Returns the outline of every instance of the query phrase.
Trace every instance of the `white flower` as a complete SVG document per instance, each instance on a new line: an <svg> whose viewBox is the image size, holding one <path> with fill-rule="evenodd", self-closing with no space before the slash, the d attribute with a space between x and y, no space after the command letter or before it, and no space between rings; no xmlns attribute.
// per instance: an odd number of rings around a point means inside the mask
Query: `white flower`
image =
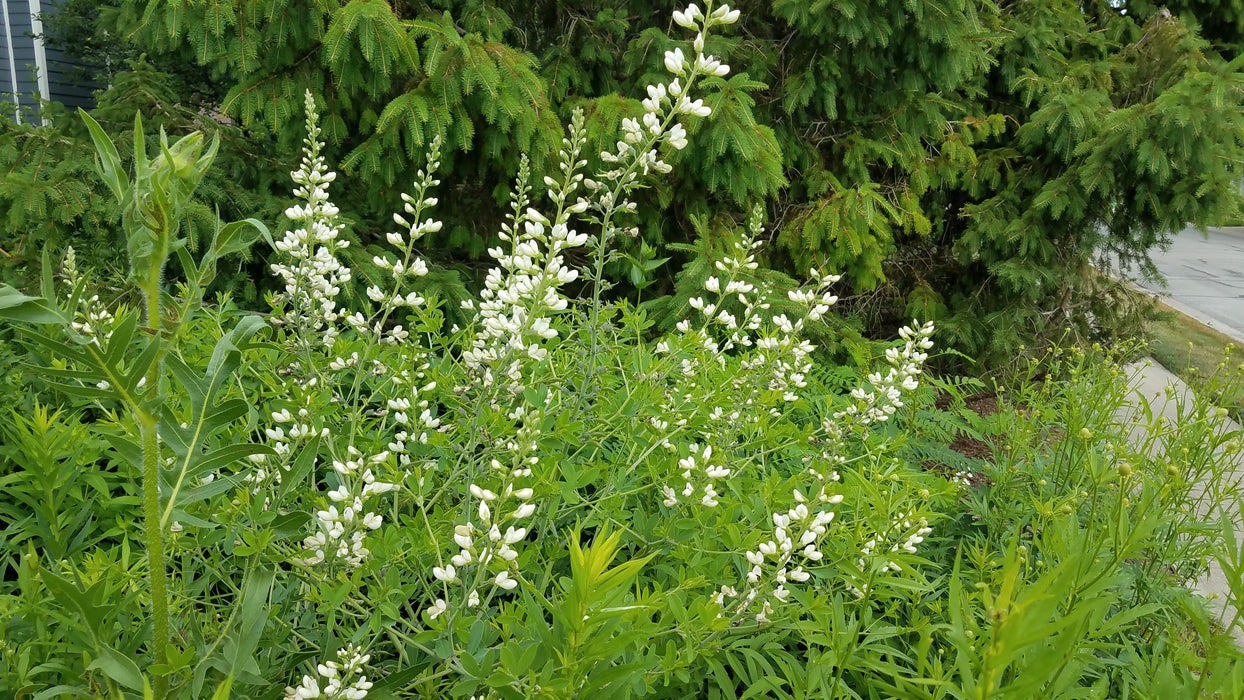
<svg viewBox="0 0 1244 700"><path fill-rule="evenodd" d="M517 580L510 578L508 572L504 571L500 571L496 576L494 580L495 585L506 590L513 590L518 584Z"/></svg>
<svg viewBox="0 0 1244 700"><path fill-rule="evenodd" d="M338 661L327 661L317 665L316 672L327 682L322 692L315 678L308 676L303 676L301 684L295 688L286 688L285 697L289 699L324 697L329 700L363 700L373 685L361 673L370 656L362 653L358 647L353 644L348 644L337 652ZM445 610L442 600L437 602L442 604L438 611L435 606L429 609L429 616L434 618Z"/></svg>
<svg viewBox="0 0 1244 700"><path fill-rule="evenodd" d="M469 525L459 525L455 527L454 541L464 549L472 547L473 542L472 534L474 529Z"/></svg>
<svg viewBox="0 0 1244 700"><path fill-rule="evenodd" d="M677 10L673 12L673 19L676 24L690 30L697 30L698 27L693 16L688 13Z"/></svg>
<svg viewBox="0 0 1244 700"><path fill-rule="evenodd" d="M670 72L680 76L685 74L685 58L680 48L675 48L674 50L665 52L664 57L664 62L665 66Z"/></svg>
<svg viewBox="0 0 1244 700"><path fill-rule="evenodd" d="M687 96L683 96L679 104L679 110L681 113L700 117L706 117L711 115L711 108L704 105L702 99L690 100Z"/></svg>
<svg viewBox="0 0 1244 700"><path fill-rule="evenodd" d="M715 24L731 24L737 21L740 16L740 11L736 9L731 10L728 5L722 5L715 9L711 14L710 21Z"/></svg>
<svg viewBox="0 0 1244 700"><path fill-rule="evenodd" d="M338 319L335 297L343 285L351 279L351 272L334 257L338 251L347 247L349 242L336 240L341 226L336 220L338 209L328 201L327 188L336 175L326 171L320 154L323 144L319 139L318 117L311 92L306 92L307 134L301 167L292 177L296 184L295 195L303 199L305 204L289 208L285 213L295 224L274 247L289 260L271 265L271 269L285 282L285 292L281 295L285 306L280 321L294 330L304 343L314 343L331 346L338 335L333 325Z"/></svg>
<svg viewBox="0 0 1244 700"><path fill-rule="evenodd" d="M425 612L427 613L430 619L435 619L445 612L447 611L447 603L442 599L437 599Z"/></svg>

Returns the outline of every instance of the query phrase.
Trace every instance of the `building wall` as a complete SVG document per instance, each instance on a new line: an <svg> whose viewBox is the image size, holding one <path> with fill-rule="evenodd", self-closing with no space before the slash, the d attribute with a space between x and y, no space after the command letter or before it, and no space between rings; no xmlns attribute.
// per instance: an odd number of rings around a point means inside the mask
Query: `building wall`
<svg viewBox="0 0 1244 700"><path fill-rule="evenodd" d="M40 17L55 12L55 0L0 0L4 23L0 27L0 101L6 103L5 114L25 122L37 117L38 95L62 103L71 108L93 106L93 92L103 86L79 83L70 75L73 65L58 49L44 45L35 35L41 33ZM16 101L14 97L14 81L16 81Z"/></svg>
<svg viewBox="0 0 1244 700"><path fill-rule="evenodd" d="M28 0L4 0L0 9L5 10L5 30L2 36L7 46L0 53L2 84L0 91L5 97L5 102L23 107L22 122L30 118L27 110L33 110L38 106L34 96L38 94L35 45L31 37L33 26ZM17 99L14 101L14 78L16 82Z"/></svg>
<svg viewBox="0 0 1244 700"><path fill-rule="evenodd" d="M51 99L74 109L81 107L89 109L95 105L93 93L106 87L96 83L83 83L78 81L74 73L80 66L68 60L60 50L51 46L45 46L45 52L48 63L49 89Z"/></svg>

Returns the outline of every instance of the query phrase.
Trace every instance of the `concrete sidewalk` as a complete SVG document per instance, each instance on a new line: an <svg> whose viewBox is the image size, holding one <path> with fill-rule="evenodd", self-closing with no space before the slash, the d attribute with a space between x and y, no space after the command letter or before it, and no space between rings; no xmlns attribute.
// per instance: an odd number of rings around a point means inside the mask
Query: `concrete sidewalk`
<svg viewBox="0 0 1244 700"><path fill-rule="evenodd" d="M1129 364L1125 368L1132 380L1132 414L1119 416L1120 421L1131 426L1133 443L1144 439L1144 420L1140 407L1146 404L1172 424L1180 418L1177 413L1178 399L1190 397L1192 390L1184 381L1155 361ZM1192 589L1208 599L1211 608L1218 612L1220 621L1227 622L1234 616L1235 610L1230 601L1230 591L1218 561L1210 561L1208 573L1192 585ZM1244 465L1238 457L1232 468L1232 477L1236 484L1244 480ZM1230 419L1224 419L1228 431L1240 431L1240 426ZM1244 524L1237 519L1235 530L1238 539L1244 532ZM1233 633L1239 646L1244 647L1244 635L1237 631ZM1198 515L1213 517L1210 513L1203 512ZM1159 444L1154 450L1162 450Z"/></svg>

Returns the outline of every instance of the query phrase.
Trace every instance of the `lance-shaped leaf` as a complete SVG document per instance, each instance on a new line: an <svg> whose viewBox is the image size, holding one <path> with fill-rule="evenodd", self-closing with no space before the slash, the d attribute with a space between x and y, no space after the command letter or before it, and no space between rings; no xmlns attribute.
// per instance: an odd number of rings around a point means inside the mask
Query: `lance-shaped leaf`
<svg viewBox="0 0 1244 700"><path fill-rule="evenodd" d="M129 187L129 181L122 167L119 155L115 145L111 139L98 123L85 111L79 108L79 114L86 124L96 148L98 160L97 164L101 177L119 202L123 202L126 198Z"/></svg>
<svg viewBox="0 0 1244 700"><path fill-rule="evenodd" d="M216 265L219 260L236 253L245 253L260 237L271 241L271 235L267 227L260 220L249 218L244 220L231 222L221 227L215 234L209 247L195 271L200 287L204 287L212 281L216 274Z"/></svg>
<svg viewBox="0 0 1244 700"><path fill-rule="evenodd" d="M301 485L303 481L312 471L315 465L321 439L320 435L314 435L306 442L301 451L294 461L288 472L284 475L281 482L277 487L277 503L283 502L286 495L296 487Z"/></svg>
<svg viewBox="0 0 1244 700"><path fill-rule="evenodd" d="M251 443L233 444L210 448L211 439L249 411L249 405L241 399L232 399L217 403L215 395L241 364L243 350L249 347L254 336L264 325L263 319L255 316L244 316L232 330L217 342L204 374L200 375L178 356L170 355L165 362L189 399L189 417L180 415L174 406L166 404L161 412L159 430L161 437L177 458L170 468L162 470L161 489L164 501L162 523L168 523L174 509L215 495L216 490L208 488L187 488L199 477L254 454L276 454L269 446Z"/></svg>
<svg viewBox="0 0 1244 700"><path fill-rule="evenodd" d="M30 371L44 376L52 387L66 394L92 400L114 401L147 410L160 398L153 392L144 393L138 385L158 357L161 340L157 337L143 337L146 346L140 354L126 359L135 337L138 320L136 314L128 313L121 316L109 339L78 337L80 345L32 331L23 333L23 340L33 357L43 359L44 365L28 365ZM65 367L56 367L51 360L60 360Z"/></svg>
<svg viewBox="0 0 1244 700"><path fill-rule="evenodd" d="M263 672L257 664L255 651L260 641L269 616L265 610L276 578L274 569L258 568L249 572L234 614L230 617L215 652L201 660L194 670L194 686L200 688L208 668L215 668L231 678L237 678L250 683L264 683Z"/></svg>

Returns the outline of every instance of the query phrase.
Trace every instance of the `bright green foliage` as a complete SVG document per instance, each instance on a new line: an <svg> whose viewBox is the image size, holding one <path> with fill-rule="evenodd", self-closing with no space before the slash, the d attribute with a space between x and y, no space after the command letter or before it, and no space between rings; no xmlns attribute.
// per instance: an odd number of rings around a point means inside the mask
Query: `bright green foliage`
<svg viewBox="0 0 1244 700"><path fill-rule="evenodd" d="M786 162L801 175L792 190L797 204L780 237L799 267L815 262L851 274L858 288L873 289L885 276L881 262L894 252L897 233L928 235L937 211L927 212L919 197L932 187L939 187L947 177L939 171L938 155L951 158L961 130L975 132L986 125L956 124L976 113L970 102L972 82L991 62L992 38L986 34L990 5L966 0L914 4L898 0L882 2L805 2L778 0L772 10L795 32L772 81L779 90L784 118L772 116L787 126L782 141Z"/></svg>
<svg viewBox="0 0 1244 700"><path fill-rule="evenodd" d="M1101 282L1085 264L1104 249L1138 261L1170 232L1232 218L1244 142L1238 65L1226 63L1242 44L1238 2L1177 2L1165 13L1149 0L1118 2L940 0L776 1L749 8L748 34L710 38L707 50L733 65L730 77L708 82L715 119L690 121L691 145L672 159L679 173L654 181L635 222L640 238L622 252L633 257L667 243L703 249L695 221L734 218L764 198L777 245L765 255L770 267L798 277L812 265L845 273L858 295L850 307L873 335L887 334L907 315L938 318L956 347L993 365L1071 332L1085 338L1120 327L1121 291ZM433 136L441 136L455 222L426 240L444 288L460 298L503 219L503 182L525 151L538 178L547 171L570 108L582 107L588 119L588 159L611 145L620 119L641 113L635 100L662 72L652 57L673 47L670 30L635 20L669 8L659 4L444 0L416 3L357 0L346 2L126 0L99 21L164 66L197 64L217 82L213 89L187 78L148 81L192 93L148 99L119 80L104 99L117 116L99 121L116 136L134 106L188 104L192 114L218 114L241 125L186 124L224 132L221 158L233 172L200 188L204 207L188 209L191 225L207 231L217 205L224 216L241 214L247 202L272 213L270 186L291 168L304 89L321 96L330 157L344 165L342 216L355 223L351 256L363 280L403 184L413 179L418 155ZM22 235L60 241L80 229L102 249L108 213L80 182L85 166L80 132L60 126L40 137L20 129L0 138L0 161L13 164L0 189L0 211L18 227L5 248L27 253ZM647 270L647 293L676 295L662 309L684 308L695 285L676 280L685 247L665 266ZM605 266L612 279L626 280L632 268L620 258Z"/></svg>
<svg viewBox="0 0 1244 700"><path fill-rule="evenodd" d="M561 137L560 121L572 106L584 107L589 119L590 160L613 143L619 119L640 114L637 103L618 99L615 93L642 94L644 84L619 72L629 68L639 81L652 82L661 65L650 57L674 46L666 31L651 28L636 36L630 29L634 6L589 11L557 4L454 2L407 4L368 0L334 3L266 0L240 8L229 2L127 2L107 21L150 53L203 63L226 90L219 109L253 131L275 134L281 154L293 153L305 89L324 97L324 131L337 159L352 179L341 205L348 216L367 222L358 237L368 244L388 226L386 212L398 206L397 190L413 178L417 156L436 135L446 144L444 172L455 184L454 207L469 215L431 242L477 257L491 244L502 215L496 193L524 152L541 176ZM706 123L681 158L682 176L658 189L668 203L671 184L690 201L719 197L741 210L756 198L774 195L786 180L775 133L757 120L755 99L766 85L739 72L717 83L706 100L719 117ZM647 214L640 227L648 241L680 240L679 221ZM742 41L714 38L707 49L719 55Z"/></svg>
<svg viewBox="0 0 1244 700"><path fill-rule="evenodd" d="M826 319L838 277L813 270L810 284L758 266L766 229L758 206L743 235L728 217L694 216L701 254L685 263L687 306L662 309L682 321L650 345L654 321L643 307L601 299L601 270L637 182L627 177L683 145L672 101L644 107L657 128L627 125L615 173L584 175L585 116L576 110L553 177L532 184L524 158L496 263L462 327L448 328L414 245L439 228L436 165L427 164L374 265L375 289L338 307L337 209L329 204L313 95L307 93L309 134L290 229L276 246L285 288L266 315L200 302L221 257L244 250L255 222L221 227L198 259L176 246L179 216L212 151L194 134L147 159L138 138L131 179L114 142L89 120L106 186L120 199L137 287L148 309L104 311L72 254L63 258L63 286L45 254L40 297L0 286L0 316L16 322L25 361L71 406L15 420L0 451L0 481L16 504L0 499L0 693L130 698L323 697L345 685L368 698L916 698L974 700L1050 697L1238 697L1244 688L1244 657L1228 635L1244 629L1239 613L1214 622L1206 603L1184 587L1217 559L1237 611L1244 596L1237 534L1241 488L1228 469L1242 455L1241 432L1208 400L1175 396L1180 422L1162 420L1149 402L1129 400L1127 373L1097 348L1033 361L990 416L969 414L965 396L983 381L925 377L933 324L904 328L896 345L846 341L853 365L817 366L807 327ZM173 248L185 279L174 294L158 273ZM988 459L951 455L946 442L974 438ZM561 288L583 274L593 293L570 300ZM1244 369L1224 370L1211 387L1237 390ZM108 522L81 516L107 494ZM594 268L570 261L585 246Z"/></svg>
<svg viewBox="0 0 1244 700"><path fill-rule="evenodd" d="M732 64L732 77L711 83L715 118L692 126L692 145L678 157L679 175L656 183L650 209L637 222L645 243L694 243L693 218L736 215L759 197L771 197L777 243L767 260L778 269L798 275L812 265L846 273L865 301L857 307L874 333L915 312L942 319L956 346L993 363L1073 330L1083 336L1117 325L1110 298L1085 265L1101 249L1139 261L1172 230L1215 222L1234 209L1244 135L1238 67L1225 65L1181 18L1200 22L1210 38L1230 44L1240 16L1232 4L1188 4L1167 15L1145 3L985 2L978 0L809 2L778 0L751 10L747 37L712 37L707 48ZM433 241L479 255L500 218L493 193L522 150L531 154L538 175L555 149L557 111L576 104L587 111L590 161L623 116L637 116L639 106L616 95L640 93L660 72L648 57L673 47L667 31L631 21L665 7L617 3L588 7L568 2L392 4L378 0L303 4L266 0L240 10L229 3L125 3L118 23L148 49L205 63L228 90L222 110L254 129L270 129L287 149L295 138L289 130L305 87L326 96L325 130L355 182L345 210L377 227L395 198L391 186L410 179L411 158L436 134L449 146L445 158L466 220ZM677 293L666 308L685 307L687 283L674 284L672 269L660 271L654 291ZM631 268L616 263L610 268L619 278Z"/></svg>

